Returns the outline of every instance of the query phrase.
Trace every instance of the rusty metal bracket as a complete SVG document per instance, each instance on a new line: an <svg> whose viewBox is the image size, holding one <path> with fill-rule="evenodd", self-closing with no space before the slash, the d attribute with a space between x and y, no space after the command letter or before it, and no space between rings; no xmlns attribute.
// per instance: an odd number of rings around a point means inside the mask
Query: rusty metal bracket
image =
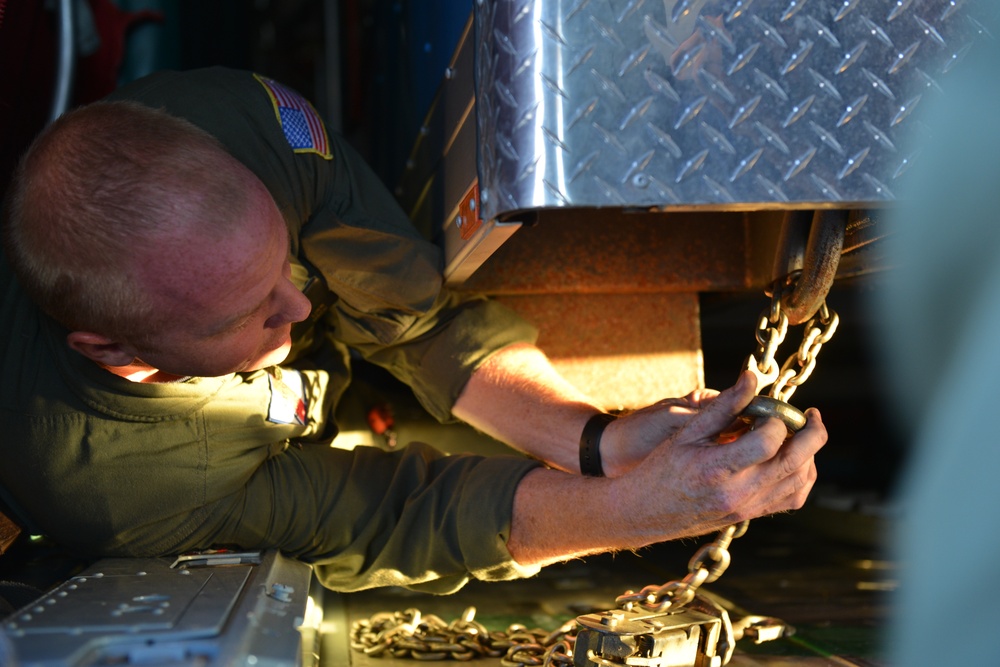
<svg viewBox="0 0 1000 667"><path fill-rule="evenodd" d="M0 511L0 557L11 547L22 532L21 527Z"/></svg>
<svg viewBox="0 0 1000 667"><path fill-rule="evenodd" d="M845 210L819 210L814 213L801 211L792 212L785 218L772 273L776 290L782 285L781 304L791 326L798 325L810 319L822 305L834 281L842 252L849 212Z"/></svg>

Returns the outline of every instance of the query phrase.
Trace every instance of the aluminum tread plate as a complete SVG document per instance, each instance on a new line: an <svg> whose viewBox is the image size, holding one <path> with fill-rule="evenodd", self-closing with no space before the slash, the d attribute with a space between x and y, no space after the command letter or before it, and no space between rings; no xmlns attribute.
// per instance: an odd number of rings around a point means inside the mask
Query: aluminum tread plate
<svg viewBox="0 0 1000 667"><path fill-rule="evenodd" d="M309 566L268 551L260 563L174 569L169 558L110 558L99 561L0 623L12 652L23 667L86 667L90 665L142 663L188 665L255 664L259 667L290 664L300 659L301 641L298 628L303 622L311 573ZM271 592L278 585L281 595Z"/></svg>
<svg viewBox="0 0 1000 667"><path fill-rule="evenodd" d="M919 156L918 144L925 131L915 111L946 90L948 77L979 39L992 39L984 25L988 4L964 0L477 0L474 19L477 32L476 82L480 185L485 219L520 210L559 207L804 208L818 206L877 205L895 200L905 173Z"/></svg>

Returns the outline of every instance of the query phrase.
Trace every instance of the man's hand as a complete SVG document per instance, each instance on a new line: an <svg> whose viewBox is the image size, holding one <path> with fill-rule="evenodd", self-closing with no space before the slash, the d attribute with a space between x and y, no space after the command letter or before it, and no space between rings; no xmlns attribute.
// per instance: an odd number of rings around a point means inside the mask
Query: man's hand
<svg viewBox="0 0 1000 667"><path fill-rule="evenodd" d="M806 410L807 425L790 439L784 422L777 419L760 420L752 429L728 444L717 444L718 434L726 429L753 398L756 380L750 373L743 373L735 386L720 394L683 425L670 440L657 449L628 477L635 485L671 486L662 510L667 516L678 515L691 517L690 525L684 532L699 534L747 519L801 507L816 479L814 455L827 441L827 432L816 409Z"/></svg>
<svg viewBox="0 0 1000 667"><path fill-rule="evenodd" d="M545 469L534 470L523 479L516 492L511 533L508 545L513 558L524 565L549 563L593 552L636 548L661 541L704 534L743 520L801 507L816 479L814 455L827 441L827 432L816 409L806 410L807 426L789 439L785 425L777 419L764 420L728 444L717 444L716 437L729 426L754 397L755 379L745 372L736 384L703 404L671 437L651 451L642 463L617 478L585 478Z"/></svg>
<svg viewBox="0 0 1000 667"><path fill-rule="evenodd" d="M600 449L605 476L617 477L627 472L643 461L649 453L680 430L691 418L710 403L720 393L712 389L698 389L681 398L669 398L627 414L609 425L602 436Z"/></svg>

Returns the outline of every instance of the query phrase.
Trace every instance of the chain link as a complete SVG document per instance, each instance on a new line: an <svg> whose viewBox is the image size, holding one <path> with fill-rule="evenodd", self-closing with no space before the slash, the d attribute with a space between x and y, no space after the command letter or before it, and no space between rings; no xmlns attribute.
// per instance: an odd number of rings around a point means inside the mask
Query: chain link
<svg viewBox="0 0 1000 667"><path fill-rule="evenodd" d="M786 336L788 327L788 318L780 309L774 321L766 310L760 317L756 336L759 346L757 353L757 369L765 375L777 377L779 369L775 356L777 349L783 342Z"/></svg>

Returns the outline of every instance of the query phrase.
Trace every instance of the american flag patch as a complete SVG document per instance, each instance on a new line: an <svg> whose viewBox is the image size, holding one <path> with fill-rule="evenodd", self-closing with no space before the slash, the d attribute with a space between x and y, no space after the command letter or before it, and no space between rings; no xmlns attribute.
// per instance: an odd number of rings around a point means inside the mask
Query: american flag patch
<svg viewBox="0 0 1000 667"><path fill-rule="evenodd" d="M325 126L315 109L307 100L294 91L271 79L254 74L255 78L262 84L271 99L276 116L288 143L296 153L315 153L327 159L332 157Z"/></svg>

